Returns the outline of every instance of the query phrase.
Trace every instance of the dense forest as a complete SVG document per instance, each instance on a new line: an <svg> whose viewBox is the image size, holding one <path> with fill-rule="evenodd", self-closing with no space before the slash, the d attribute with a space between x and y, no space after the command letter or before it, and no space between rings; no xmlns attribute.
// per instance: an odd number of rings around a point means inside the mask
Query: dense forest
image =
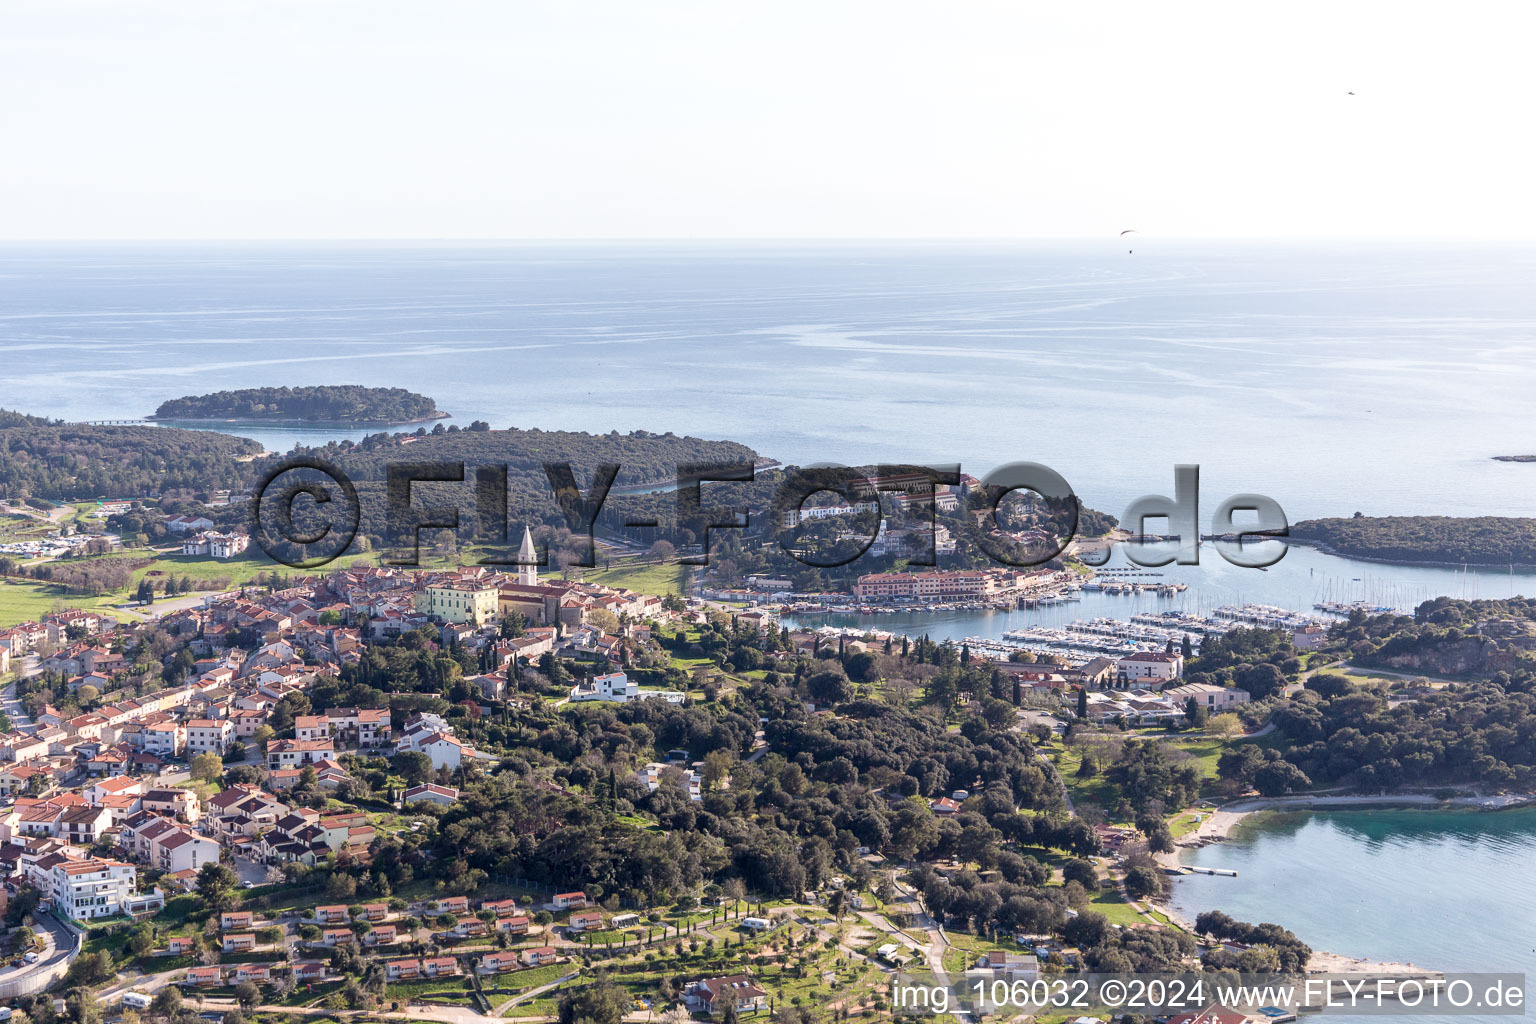
<svg viewBox="0 0 1536 1024"><path fill-rule="evenodd" d="M0 410L0 491L9 497L42 497L58 500L143 497L178 490L200 491L240 487L250 470L235 457L259 454L262 446L249 439L211 432L144 426L95 426L57 422Z"/></svg>
<svg viewBox="0 0 1536 1024"><path fill-rule="evenodd" d="M1368 517L1305 520L1290 527L1291 538L1315 543L1344 555L1407 562L1436 562L1487 565L1536 565L1536 518L1419 516Z"/></svg>
<svg viewBox="0 0 1536 1024"><path fill-rule="evenodd" d="M356 442L334 442L322 447L295 450L291 455L318 458L339 466L356 485L363 513L362 533L378 544L390 544L387 516L387 478L392 465L464 466L463 482L417 482L410 487L414 507L451 506L460 509L459 542L516 543L523 523L563 530L570 526L544 466L548 463L569 464L580 497L589 495L595 471L605 464L619 467L597 521L603 528L622 533L628 520L656 519L664 532L676 537L676 495L669 490L627 494L620 492L638 485L674 485L680 467L695 464L715 466L755 465L759 456L742 444L642 431L601 434L531 429L491 430L478 421L465 430L439 424L410 433L377 433ZM499 520L482 521L478 513L482 470L491 475L493 507L505 504L508 537L499 536ZM730 501L745 503L768 488L765 480L757 483L731 484ZM634 533L636 539L648 544L658 535L652 529ZM712 485L705 484L705 506L727 500L711 496ZM692 533L678 539L691 543Z"/></svg>
<svg viewBox="0 0 1536 1024"><path fill-rule="evenodd" d="M1438 598L1420 605L1413 616L1355 614L1331 630L1331 640L1344 646L1356 664L1397 665L1405 656L1431 662L1462 661L1485 677L1432 689L1404 682L1362 688L1346 677L1322 671L1307 679L1304 689L1275 705L1272 721L1283 742L1265 753L1256 745L1234 748L1221 759L1222 777L1254 785L1262 771L1271 791L1308 783L1351 786L1370 793L1410 786L1474 785L1491 789L1533 790L1536 778L1536 663L1526 649L1531 637L1520 627L1536 625L1536 601L1467 601ZM1276 753L1295 771L1287 783L1275 762ZM1503 640L1481 633L1479 623L1495 628L1512 639Z"/></svg>
<svg viewBox="0 0 1536 1024"><path fill-rule="evenodd" d="M360 425L411 423L448 416L438 409L433 399L401 388L380 388L355 385L325 385L321 386L252 388L195 396L187 396L162 402L152 418L163 420L225 420L244 421L301 420Z"/></svg>

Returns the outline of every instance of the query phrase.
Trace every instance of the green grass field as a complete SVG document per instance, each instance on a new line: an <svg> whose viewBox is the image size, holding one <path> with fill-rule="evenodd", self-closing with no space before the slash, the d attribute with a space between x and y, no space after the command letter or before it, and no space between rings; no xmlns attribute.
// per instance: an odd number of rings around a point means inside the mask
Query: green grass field
<svg viewBox="0 0 1536 1024"><path fill-rule="evenodd" d="M1148 923L1146 919L1114 889L1101 889L1090 896L1090 909L1104 915L1111 923L1123 926Z"/></svg>
<svg viewBox="0 0 1536 1024"><path fill-rule="evenodd" d="M20 622L38 619L58 606L79 607L113 614L111 606L125 599L126 595L119 593L99 597L66 593L62 587L51 584L28 582L6 578L0 580L0 628Z"/></svg>
<svg viewBox="0 0 1536 1024"><path fill-rule="evenodd" d="M625 588L641 593L663 596L669 594L682 594L687 577L687 566L673 564L642 565L627 563L612 566L608 569L596 569L584 571L583 577L586 581L612 587Z"/></svg>
<svg viewBox="0 0 1536 1024"><path fill-rule="evenodd" d="M297 577L306 574L275 562L258 550L252 549L239 557L225 561L198 556L163 553L142 549L125 549L91 559L68 562L73 565L103 559L152 558L151 563L135 571L127 587L99 596L66 593L62 586L6 578L0 581L0 627L38 618L60 604L100 611L121 618L125 616L113 606L129 603L139 583L149 574L158 574L155 578L161 587L167 577L188 578L194 581L222 581L232 589L276 571L283 576ZM376 553L343 556L324 568L331 571L356 564L375 565Z"/></svg>

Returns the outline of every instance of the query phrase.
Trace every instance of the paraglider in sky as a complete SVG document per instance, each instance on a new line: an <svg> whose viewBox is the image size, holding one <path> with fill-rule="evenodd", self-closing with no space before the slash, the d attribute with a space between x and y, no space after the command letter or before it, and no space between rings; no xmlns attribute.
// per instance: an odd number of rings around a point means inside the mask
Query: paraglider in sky
<svg viewBox="0 0 1536 1024"><path fill-rule="evenodd" d="M1120 237L1124 237L1126 235L1136 233L1140 233L1134 229L1126 229L1120 232ZM1128 252L1133 254L1134 250L1128 250Z"/></svg>

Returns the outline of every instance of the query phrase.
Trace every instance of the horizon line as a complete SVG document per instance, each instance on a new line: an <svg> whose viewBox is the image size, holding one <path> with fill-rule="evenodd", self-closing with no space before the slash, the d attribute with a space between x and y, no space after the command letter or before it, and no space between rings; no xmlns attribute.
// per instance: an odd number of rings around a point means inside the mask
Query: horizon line
<svg viewBox="0 0 1536 1024"><path fill-rule="evenodd" d="M464 244L499 245L821 244L832 245L861 244L1016 244L1105 242L1119 246L1118 235L1087 235L993 236L940 235L924 236L779 236L765 235L715 236L218 236L199 237L0 237L0 245L229 244ZM1536 236L1492 235L1197 235L1140 233L1142 237L1132 244L1155 244L1163 242L1217 242L1238 244L1311 243L1536 243Z"/></svg>

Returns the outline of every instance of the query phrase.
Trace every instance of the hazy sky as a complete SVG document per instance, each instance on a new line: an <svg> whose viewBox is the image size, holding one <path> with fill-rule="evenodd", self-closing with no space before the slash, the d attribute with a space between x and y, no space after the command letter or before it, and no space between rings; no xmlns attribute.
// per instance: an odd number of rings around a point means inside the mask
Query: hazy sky
<svg viewBox="0 0 1536 1024"><path fill-rule="evenodd" d="M1089 3L788 0L494 0L181 2L10 0L0 13L0 238L226 238L1099 237L1133 226L1150 236L1415 236L1531 238L1536 222L1532 193L1533 8L1511 3Z"/></svg>

